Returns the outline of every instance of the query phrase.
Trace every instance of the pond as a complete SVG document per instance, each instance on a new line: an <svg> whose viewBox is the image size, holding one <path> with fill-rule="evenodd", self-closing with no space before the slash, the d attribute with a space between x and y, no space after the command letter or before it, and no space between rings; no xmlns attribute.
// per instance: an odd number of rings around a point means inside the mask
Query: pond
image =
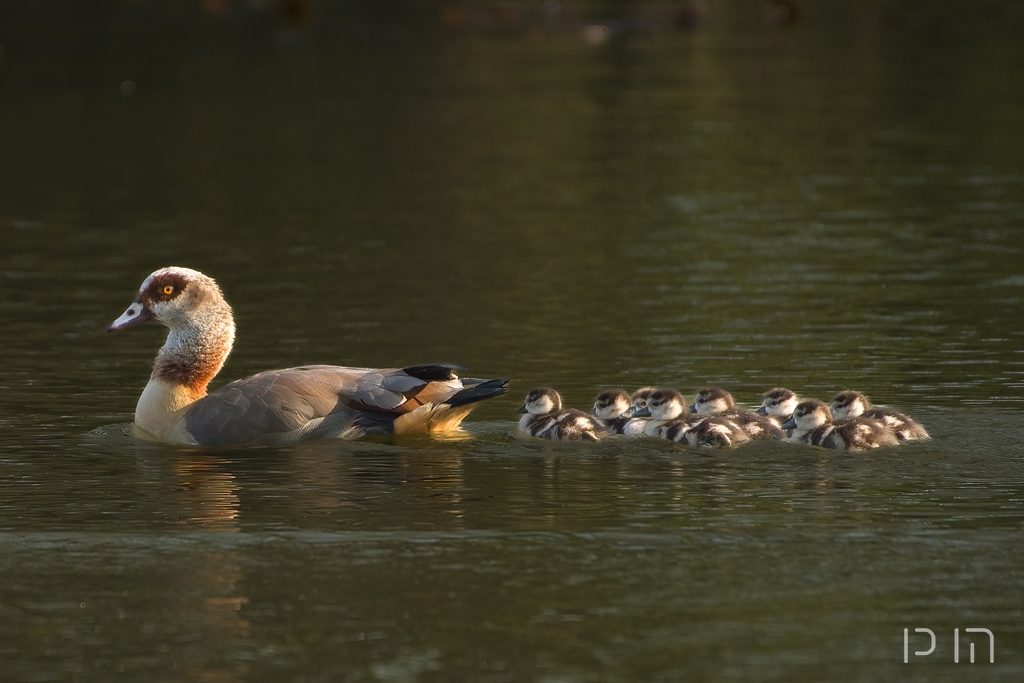
<svg viewBox="0 0 1024 683"><path fill-rule="evenodd" d="M9 33L0 32L0 236L0 655L7 680L747 681L1020 680L1024 672L1024 265L1024 40L1024 12L999 3L878 3L801 4L797 22L783 27L756 3L692 3L686 20L660 6L573 3L514 6L403 4L391 15L368 3L279 17L269 3L113 4L56 16L27 3L4 4ZM128 428L164 332L156 326L105 333L152 269L184 264L217 278L236 313L236 348L214 386L263 370L312 363L383 367L453 361L479 377L511 377L510 394L481 404L455 437L308 443L286 449L198 450L137 441ZM515 410L532 387L549 384L582 409L605 387L674 386L689 395L708 382L725 386L746 406L777 385L823 399L850 387L917 418L934 439L856 455L770 442L710 453L645 439L558 446L515 437Z"/></svg>

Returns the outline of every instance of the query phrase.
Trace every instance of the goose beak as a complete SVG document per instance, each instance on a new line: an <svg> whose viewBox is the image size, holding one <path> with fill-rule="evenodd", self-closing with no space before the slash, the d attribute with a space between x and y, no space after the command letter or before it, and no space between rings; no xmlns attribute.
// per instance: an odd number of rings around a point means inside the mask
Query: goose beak
<svg viewBox="0 0 1024 683"><path fill-rule="evenodd" d="M146 322L154 320L152 313L139 297L135 300L122 315L110 324L107 328L108 333Z"/></svg>
<svg viewBox="0 0 1024 683"><path fill-rule="evenodd" d="M524 405L520 407L516 410L516 414L523 414L528 412L525 403Z"/></svg>
<svg viewBox="0 0 1024 683"><path fill-rule="evenodd" d="M690 404L687 408L688 412L695 414L697 413L696 404L694 403L695 404Z"/></svg>
<svg viewBox="0 0 1024 683"><path fill-rule="evenodd" d="M796 429L797 425L794 417L788 420L788 421L781 425L781 428L786 429Z"/></svg>
<svg viewBox="0 0 1024 683"><path fill-rule="evenodd" d="M644 407L635 410L631 413L630 417L650 417L651 415L650 411L648 407Z"/></svg>
<svg viewBox="0 0 1024 683"><path fill-rule="evenodd" d="M768 415L768 411L764 405L762 405L754 411L756 413L763 416L767 416Z"/></svg>

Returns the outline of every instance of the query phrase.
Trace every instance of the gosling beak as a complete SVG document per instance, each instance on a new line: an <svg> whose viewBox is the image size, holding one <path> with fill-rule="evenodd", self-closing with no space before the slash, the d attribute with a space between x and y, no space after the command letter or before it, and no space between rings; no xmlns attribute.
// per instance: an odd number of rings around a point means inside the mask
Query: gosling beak
<svg viewBox="0 0 1024 683"><path fill-rule="evenodd" d="M696 405L695 403L690 405L687 408L688 412L695 414L697 413Z"/></svg>
<svg viewBox="0 0 1024 683"><path fill-rule="evenodd" d="M108 333L146 322L154 320L152 313L139 296L123 314L110 324L107 328Z"/></svg>
<svg viewBox="0 0 1024 683"><path fill-rule="evenodd" d="M651 415L649 408L645 406L646 407L636 409L631 413L630 417L650 417Z"/></svg>
<svg viewBox="0 0 1024 683"><path fill-rule="evenodd" d="M786 429L796 429L797 425L794 417L788 420L788 421L781 425L781 428Z"/></svg>
<svg viewBox="0 0 1024 683"><path fill-rule="evenodd" d="M524 405L520 407L516 410L516 414L523 414L528 412L525 403Z"/></svg>
<svg viewBox="0 0 1024 683"><path fill-rule="evenodd" d="M768 415L768 411L764 405L762 405L754 411L756 413L763 416L767 416Z"/></svg>

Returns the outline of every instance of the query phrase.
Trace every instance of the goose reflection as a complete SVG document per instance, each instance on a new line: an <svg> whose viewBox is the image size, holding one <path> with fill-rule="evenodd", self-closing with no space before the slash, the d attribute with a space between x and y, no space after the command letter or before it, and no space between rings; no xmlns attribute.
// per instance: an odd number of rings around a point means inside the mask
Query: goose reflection
<svg viewBox="0 0 1024 683"><path fill-rule="evenodd" d="M246 663L224 661L222 654L250 637L251 625L244 611L250 600L245 587L244 554L232 537L240 532L240 483L228 459L211 454L169 449L142 443L136 447L137 462L144 475L148 489L144 503L152 517L187 533L182 536L172 534L166 538L174 544L174 558L168 559L174 571L160 572L163 582L154 592L156 603L147 609L165 616L181 631L188 634L189 640L184 676L194 680L207 680L227 683L244 680L248 672ZM163 542L161 537L151 552L161 554Z"/></svg>

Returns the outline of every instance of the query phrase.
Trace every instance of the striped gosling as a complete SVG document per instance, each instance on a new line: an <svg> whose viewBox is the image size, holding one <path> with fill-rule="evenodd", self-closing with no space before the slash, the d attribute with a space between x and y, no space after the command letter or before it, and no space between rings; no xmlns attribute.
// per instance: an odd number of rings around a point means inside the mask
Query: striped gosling
<svg viewBox="0 0 1024 683"><path fill-rule="evenodd" d="M736 424L729 420L716 416L701 416L688 412L686 401L680 393L672 389L658 389L650 395L646 409L636 411L634 415L650 415L651 419L645 431L646 435L658 438L662 438L694 446L711 447L728 447L738 442L749 440L748 435Z"/></svg>
<svg viewBox="0 0 1024 683"><path fill-rule="evenodd" d="M527 395L524 405L518 409L516 413L525 413L518 423L519 431L529 436L556 441L584 440L597 441L607 434L604 425L594 418L576 409L563 409L560 395L553 389L543 387L534 389Z"/></svg>
<svg viewBox="0 0 1024 683"><path fill-rule="evenodd" d="M717 387L709 386L698 391L694 403L690 408L695 413L706 416L715 415L726 419L739 425L752 440L772 440L785 438L785 434L776 420L761 415L753 411L736 408L733 398L729 392Z"/></svg>
<svg viewBox="0 0 1024 683"><path fill-rule="evenodd" d="M899 440L921 440L930 438L925 428L906 415L890 409L879 407L872 407L867 398L861 393L854 391L846 391L838 393L832 400L830 407L836 420L848 417L862 417L880 422L891 428Z"/></svg>
<svg viewBox="0 0 1024 683"><path fill-rule="evenodd" d="M898 445L898 439L891 429L879 422L859 417L848 418L834 422L829 407L821 401L812 399L803 401L796 406L792 418L782 426L793 431L789 441L839 450L864 450L886 446Z"/></svg>
<svg viewBox="0 0 1024 683"><path fill-rule="evenodd" d="M601 393L596 397L593 408L593 415L601 421L610 433L635 436L642 435L646 426L647 420L632 417L634 409L630 395L622 390L608 390Z"/></svg>

